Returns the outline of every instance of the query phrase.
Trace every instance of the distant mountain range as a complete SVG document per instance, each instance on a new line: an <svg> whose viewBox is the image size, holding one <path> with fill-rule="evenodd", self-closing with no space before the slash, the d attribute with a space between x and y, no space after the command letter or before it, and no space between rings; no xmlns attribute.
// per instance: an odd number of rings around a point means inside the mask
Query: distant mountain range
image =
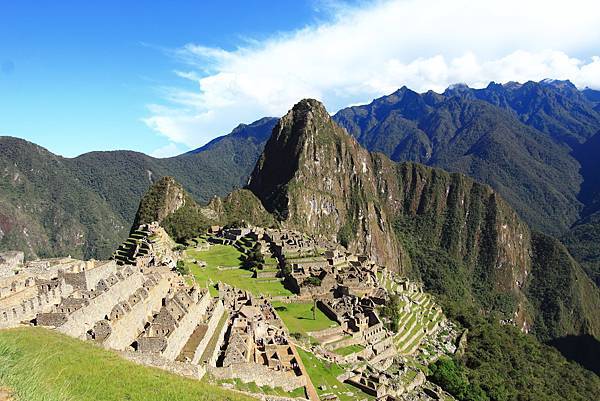
<svg viewBox="0 0 600 401"><path fill-rule="evenodd" d="M370 151L382 152L395 161L413 161L465 174L489 185L501 194L526 222L535 229L562 239L596 282L600 284L600 218L597 214L600 202L597 155L600 150L600 92L589 89L580 91L569 82L548 80L539 82L497 84L492 82L484 89L473 89L463 85L454 85L441 94L430 91L420 94L404 87L367 105L351 107L339 111L332 118ZM69 252L79 256L106 257L125 235L134 217L138 201L149 186L163 176L174 176L198 202L207 202L213 195L222 195L245 184L278 119L266 118L249 125L241 125L230 134L216 139L200 149L170 159L156 159L134 152L93 152L71 160L58 157L34 145L11 138L0 138L0 167L3 171L0 192L0 248L25 247L30 255L51 255Z"/></svg>
<svg viewBox="0 0 600 401"><path fill-rule="evenodd" d="M164 176L175 176L199 202L206 202L216 195L225 195L235 188L244 185L277 119L265 118L248 125L241 124L228 135L216 139L199 149L173 158L157 159L140 153L128 151L91 152L72 159L60 157L34 144L13 137L0 137L0 249L19 249L25 251L29 258L37 256L54 256L70 254L75 257L108 258L118 244L127 237L141 198L151 185Z"/></svg>
<svg viewBox="0 0 600 401"><path fill-rule="evenodd" d="M563 237L594 279L600 283L600 250L597 239L590 234L600 229L593 215L598 209L600 190L597 159L593 155L600 153L600 114L597 109L600 92L588 89L580 91L568 81L545 81L540 82L510 83L503 85L491 83L484 89L472 89L462 85L455 85L441 94L430 92L420 94L404 87L392 94L375 100L368 105L351 107L339 111L333 118L369 150L382 152L394 160L410 160L466 174L492 186L516 209L521 217L534 228L551 235Z"/></svg>

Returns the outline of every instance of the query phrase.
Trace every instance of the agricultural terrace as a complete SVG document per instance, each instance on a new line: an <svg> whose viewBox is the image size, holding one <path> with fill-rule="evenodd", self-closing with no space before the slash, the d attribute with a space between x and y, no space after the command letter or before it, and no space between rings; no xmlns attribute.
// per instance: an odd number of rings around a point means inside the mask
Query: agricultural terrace
<svg viewBox="0 0 600 401"><path fill-rule="evenodd" d="M395 344L399 353L407 355L414 353L427 335L428 332L432 332L436 325L442 322L444 318L440 310L435 308L434 302L431 296L424 293L405 293L409 301L400 303L401 309L398 322L398 332L394 338Z"/></svg>

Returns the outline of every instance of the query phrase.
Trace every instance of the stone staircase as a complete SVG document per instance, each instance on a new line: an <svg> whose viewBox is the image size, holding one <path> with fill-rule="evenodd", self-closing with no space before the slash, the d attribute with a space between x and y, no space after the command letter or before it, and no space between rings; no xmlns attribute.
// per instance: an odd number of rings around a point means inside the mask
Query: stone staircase
<svg viewBox="0 0 600 401"><path fill-rule="evenodd" d="M138 257L149 256L152 252L152 246L150 238L151 232L143 226L132 232L127 240L120 245L118 249L114 252L113 257L119 265L134 265Z"/></svg>

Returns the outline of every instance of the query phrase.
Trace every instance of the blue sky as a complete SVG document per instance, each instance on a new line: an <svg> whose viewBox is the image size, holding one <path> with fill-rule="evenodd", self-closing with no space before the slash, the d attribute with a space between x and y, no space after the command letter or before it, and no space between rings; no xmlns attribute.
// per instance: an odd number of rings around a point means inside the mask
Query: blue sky
<svg viewBox="0 0 600 401"><path fill-rule="evenodd" d="M172 73L180 63L168 55L168 51L194 41L233 50L245 37L262 38L277 31L299 28L319 17L311 1L220 1L216 2L134 1L49 1L2 0L0 8L0 134L26 138L60 154L73 156L89 150L132 149L150 153L167 144L168 139L148 127L142 120L148 113L147 104L160 102L164 87L175 85L189 89L193 84Z"/></svg>
<svg viewBox="0 0 600 401"><path fill-rule="evenodd" d="M321 99L332 113L343 106L369 101L405 85L417 90L442 90L451 83L462 82L482 87L492 80L499 82L545 78L570 79L578 86L600 88L600 13L594 0L555 1L551 0L390 0L368 1L311 0L279 1L49 1L1 0L0 13L0 134L25 138L68 157L92 150L132 149L159 156L173 155L201 145L219 135L226 134L240 122L251 122L265 115L280 116L303 96Z"/></svg>

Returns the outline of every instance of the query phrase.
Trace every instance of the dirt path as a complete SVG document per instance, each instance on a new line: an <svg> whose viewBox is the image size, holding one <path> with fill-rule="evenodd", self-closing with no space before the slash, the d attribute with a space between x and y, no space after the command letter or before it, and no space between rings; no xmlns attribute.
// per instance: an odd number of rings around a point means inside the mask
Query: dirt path
<svg viewBox="0 0 600 401"><path fill-rule="evenodd" d="M0 401L12 401L15 399L12 397L12 393L9 389L2 387L0 387Z"/></svg>

